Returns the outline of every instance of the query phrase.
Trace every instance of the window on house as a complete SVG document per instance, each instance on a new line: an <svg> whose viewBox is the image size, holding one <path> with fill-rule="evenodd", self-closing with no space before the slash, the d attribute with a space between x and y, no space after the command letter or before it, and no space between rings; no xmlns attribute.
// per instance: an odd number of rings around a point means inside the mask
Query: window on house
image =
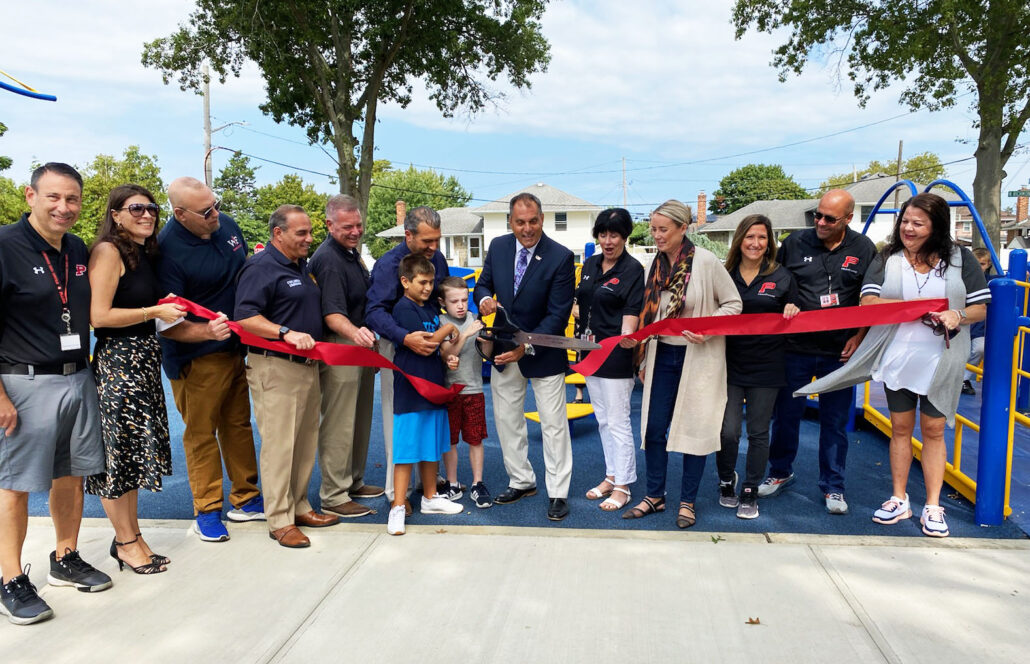
<svg viewBox="0 0 1030 664"><path fill-rule="evenodd" d="M563 231L567 230L567 212L555 212L555 231Z"/></svg>
<svg viewBox="0 0 1030 664"><path fill-rule="evenodd" d="M477 237L469 237L469 248L468 253L469 259L477 259L481 258L481 238Z"/></svg>
<svg viewBox="0 0 1030 664"><path fill-rule="evenodd" d="M453 259L452 248L452 237L443 237L442 242L441 250L446 259Z"/></svg>

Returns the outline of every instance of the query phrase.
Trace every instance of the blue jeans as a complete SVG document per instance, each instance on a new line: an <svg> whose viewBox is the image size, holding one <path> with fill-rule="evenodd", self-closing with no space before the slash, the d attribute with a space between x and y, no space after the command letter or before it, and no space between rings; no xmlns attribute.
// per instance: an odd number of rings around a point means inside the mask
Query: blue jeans
<svg viewBox="0 0 1030 664"><path fill-rule="evenodd" d="M656 342L657 346L651 384L647 423L644 436L646 469L647 497L661 497L665 495L668 464L667 442L669 429L678 392L686 347ZM707 456L683 454L683 466L680 501L694 504Z"/></svg>
<svg viewBox="0 0 1030 664"><path fill-rule="evenodd" d="M785 355L787 387L781 389L775 405L769 459L770 464L769 477L785 478L793 472L792 465L799 447L799 427L806 405L806 397L792 397L793 392L811 381L813 376L820 378L843 366L837 357L789 353ZM819 394L820 435L819 440L819 486L823 493L843 493L845 465L848 446L846 428L854 394L852 388Z"/></svg>

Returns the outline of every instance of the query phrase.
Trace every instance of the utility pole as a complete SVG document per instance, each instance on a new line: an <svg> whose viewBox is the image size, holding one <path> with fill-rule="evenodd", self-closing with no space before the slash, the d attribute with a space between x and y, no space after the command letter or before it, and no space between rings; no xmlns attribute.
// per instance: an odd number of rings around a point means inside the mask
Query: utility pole
<svg viewBox="0 0 1030 664"><path fill-rule="evenodd" d="M898 155L896 169L896 183L900 181L900 175L902 171L902 157L903 141L899 140ZM900 187L894 190L894 208L895 210L899 209L899 205ZM895 219L899 218L898 217L897 213L895 213Z"/></svg>
<svg viewBox="0 0 1030 664"><path fill-rule="evenodd" d="M203 93L204 149L204 169L205 183L209 188L213 186L212 167L210 158L211 152L211 139L212 131L211 127L210 108L209 69L208 65L206 61L202 68L203 84L202 89Z"/></svg>
<svg viewBox="0 0 1030 664"><path fill-rule="evenodd" d="M627 188L625 166L625 156L622 159L622 178L623 200L623 207L625 208L627 205Z"/></svg>

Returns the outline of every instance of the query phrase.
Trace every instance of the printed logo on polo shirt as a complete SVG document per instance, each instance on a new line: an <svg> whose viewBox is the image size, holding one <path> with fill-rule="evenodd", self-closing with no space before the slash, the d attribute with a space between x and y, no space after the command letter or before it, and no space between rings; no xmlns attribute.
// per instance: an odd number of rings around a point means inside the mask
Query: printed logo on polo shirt
<svg viewBox="0 0 1030 664"><path fill-rule="evenodd" d="M614 277L603 284L602 283L602 288L605 288L609 290L613 290L612 287L618 285L621 281L616 277Z"/></svg>
<svg viewBox="0 0 1030 664"><path fill-rule="evenodd" d="M803 258L803 262L809 263L813 261L813 257L811 256L806 256L804 257Z"/></svg>
<svg viewBox="0 0 1030 664"><path fill-rule="evenodd" d="M45 270L43 266L34 266L33 269L34 274L41 275L41 274L45 274Z"/></svg>
<svg viewBox="0 0 1030 664"><path fill-rule="evenodd" d="M242 247L242 243L237 236L233 235L227 242L233 249L234 252Z"/></svg>
<svg viewBox="0 0 1030 664"><path fill-rule="evenodd" d="M298 287L302 285L302 280L297 278L289 279L286 283L288 287L292 288L294 287Z"/></svg>
<svg viewBox="0 0 1030 664"><path fill-rule="evenodd" d="M87 266L82 264L77 264L75 267L75 276L80 277L86 274Z"/></svg>
<svg viewBox="0 0 1030 664"><path fill-rule="evenodd" d="M770 297L775 297L775 293L771 292L767 293L766 291L774 291L777 285L775 282L765 282L761 284L757 295L764 295Z"/></svg>
<svg viewBox="0 0 1030 664"><path fill-rule="evenodd" d="M858 271L850 268L850 266L859 264L859 257L850 256L845 256L840 269L855 273Z"/></svg>

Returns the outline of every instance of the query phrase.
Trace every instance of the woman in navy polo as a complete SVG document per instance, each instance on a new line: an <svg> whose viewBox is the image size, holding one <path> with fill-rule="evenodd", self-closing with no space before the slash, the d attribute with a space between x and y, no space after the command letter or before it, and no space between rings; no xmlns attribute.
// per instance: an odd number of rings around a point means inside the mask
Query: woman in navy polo
<svg viewBox="0 0 1030 664"><path fill-rule="evenodd" d="M644 287L644 273L642 265L625 251L626 240L632 231L632 220L627 210L620 208L602 210L595 221L593 235L602 251L585 260L576 294L576 305L578 309L577 335L590 340L600 340L613 336L628 334L636 330L643 303ZM636 454L630 418L630 400L634 384L633 350L617 346L594 375L585 379L598 424L606 466L606 479L586 493L587 498L595 500L604 498L599 507L606 511L618 511L629 502L631 495L629 485L636 481Z"/></svg>
<svg viewBox="0 0 1030 664"><path fill-rule="evenodd" d="M774 405L781 387L786 384L784 361L785 335L726 336L727 382L727 399L721 432L721 447L716 456L719 478L720 506L737 509L737 516L746 519L758 518L757 488L763 479L769 454L769 430ZM725 265L742 299L744 313L782 313L787 319L798 314L800 309L794 304L796 289L792 274L775 260L777 249L770 219L755 213L744 218L735 231ZM735 470L741 433L742 411L746 412L748 444L745 480L738 499L737 495L738 475Z"/></svg>

